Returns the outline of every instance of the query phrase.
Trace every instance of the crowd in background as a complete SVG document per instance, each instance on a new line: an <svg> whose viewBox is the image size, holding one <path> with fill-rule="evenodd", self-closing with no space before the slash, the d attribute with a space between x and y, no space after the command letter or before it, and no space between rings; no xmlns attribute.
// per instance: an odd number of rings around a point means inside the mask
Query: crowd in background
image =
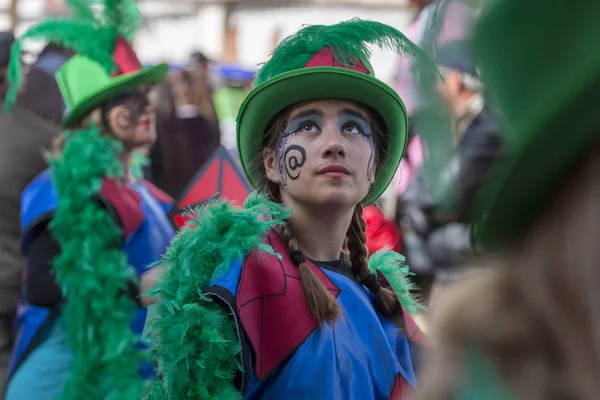
<svg viewBox="0 0 600 400"><path fill-rule="evenodd" d="M437 164L434 183L431 169L425 168L430 150L426 139L419 134L419 120L427 105L419 102L409 75L410 67L401 59L398 64L397 90L406 101L411 120L408 148L391 189L377 205L365 209L369 252L387 246L404 253L427 304L437 288L469 271L463 267L471 254L468 220L473 211L472 205L492 163L502 151L502 137L484 95L484 91L466 42L473 16L461 10L449 14L448 28L438 44L435 60L445 81L436 87L451 120L448 131L440 132L450 147L445 151L450 155ZM252 72L216 64L196 51L183 68L174 68L164 82L153 89L152 100L156 109L156 145L142 150L150 160L144 171L147 179L176 199L217 148L222 144L235 155L234 129L236 112L250 85ZM19 246L19 202L22 189L47 166L42 154L59 132L58 124L66 110L53 75L73 55L71 51L49 44L27 68L26 83L10 116L0 114L0 270L0 376L4 373L9 361L14 333L13 326L18 304L22 261ZM417 43L424 41L423 33L434 13L437 2L415 1L420 8L409 30L409 35ZM0 99L7 91L6 72L13 36L3 32L0 36Z"/></svg>

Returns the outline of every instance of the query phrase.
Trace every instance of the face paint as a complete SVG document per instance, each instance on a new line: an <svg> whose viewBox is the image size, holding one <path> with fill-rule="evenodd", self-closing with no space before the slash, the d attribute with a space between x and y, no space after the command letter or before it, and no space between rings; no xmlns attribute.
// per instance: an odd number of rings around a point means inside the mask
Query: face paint
<svg viewBox="0 0 600 400"><path fill-rule="evenodd" d="M322 115L318 111L314 110L307 110L299 113L289 122L288 126L284 132L285 135L297 134L306 132L307 133L313 133L320 132L322 124Z"/></svg>
<svg viewBox="0 0 600 400"><path fill-rule="evenodd" d="M105 122L118 137L121 132L126 132L136 127L142 114L148 103L147 96L141 92L133 92L120 95L111 99L104 105L103 110L104 118Z"/></svg>
<svg viewBox="0 0 600 400"><path fill-rule="evenodd" d="M307 152L305 148L296 144L288 146L288 140L299 135L321 134L322 130L324 115L320 110L308 109L294 115L286 127L280 140L277 153L278 157L277 164L282 186L287 190L288 184L288 179L293 180L299 179L303 167L307 159ZM374 179L374 146L371 126L367 117L362 113L354 109L347 108L340 110L335 122L336 128L339 133L347 136L358 135L366 140L369 145L369 156L365 180L372 185Z"/></svg>
<svg viewBox="0 0 600 400"><path fill-rule="evenodd" d="M374 146L372 138L372 136L370 135L365 137L368 142L370 147L370 156L368 164L366 177L366 181L370 183L370 184L374 183L375 178L374 173Z"/></svg>
<svg viewBox="0 0 600 400"><path fill-rule="evenodd" d="M299 177L301 172L300 170L304 164L307 158L305 149L301 146L297 145L290 145L285 151L283 157L285 161L285 171L288 177L293 180L297 180Z"/></svg>
<svg viewBox="0 0 600 400"><path fill-rule="evenodd" d="M353 110L343 110L338 121L338 128L340 132L350 134L360 134L367 137L371 137L371 128L368 121L359 113Z"/></svg>
<svg viewBox="0 0 600 400"><path fill-rule="evenodd" d="M372 184L374 181L374 145L371 131L371 127L367 119L360 113L350 109L342 110L342 112L338 122L339 130L340 132L348 134L359 134L368 142L370 150L370 155L367 168L367 172L365 177L366 181Z"/></svg>
<svg viewBox="0 0 600 400"><path fill-rule="evenodd" d="M288 140L298 134L305 133L315 133L320 132L321 120L321 114L314 110L307 110L296 115L288 124L280 141L278 149L278 171L284 188L287 188L287 178L294 180L298 179L300 175L300 170L305 163L307 158L305 149L298 145L292 145L286 148Z"/></svg>

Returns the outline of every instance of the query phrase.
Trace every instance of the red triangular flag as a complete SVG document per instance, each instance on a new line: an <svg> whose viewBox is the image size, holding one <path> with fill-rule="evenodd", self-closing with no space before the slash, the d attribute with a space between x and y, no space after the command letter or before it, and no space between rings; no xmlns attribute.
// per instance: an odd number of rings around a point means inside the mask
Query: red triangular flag
<svg viewBox="0 0 600 400"><path fill-rule="evenodd" d="M214 195L219 192L219 183L220 161L219 157L214 159L209 159L206 164L201 167L200 174L196 174L192 180L192 184L189 184L183 192L181 196L181 200L177 202L177 207L182 208L207 201Z"/></svg>
<svg viewBox="0 0 600 400"><path fill-rule="evenodd" d="M197 173L188 185L183 191L169 215L172 222L178 229L182 228L189 218L184 215L187 209L194 208L216 197L221 197L232 201L241 207L251 191L251 187L240 169L224 147L219 146Z"/></svg>
<svg viewBox="0 0 600 400"><path fill-rule="evenodd" d="M236 170L234 164L223 163L222 176L221 197L231 200L236 204L242 206L249 193L249 188L247 183L239 179L240 172Z"/></svg>

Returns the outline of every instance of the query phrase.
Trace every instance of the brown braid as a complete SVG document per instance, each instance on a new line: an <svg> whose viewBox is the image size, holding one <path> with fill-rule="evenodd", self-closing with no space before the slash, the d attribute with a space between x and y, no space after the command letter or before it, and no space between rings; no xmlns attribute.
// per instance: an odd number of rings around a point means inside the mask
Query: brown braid
<svg viewBox="0 0 600 400"><path fill-rule="evenodd" d="M348 245L352 267L355 273L360 281L366 281L372 274L368 266L368 253L366 245L366 224L363 217L363 208L362 204L358 204L355 209L351 223L347 234L348 240ZM385 316L389 318L397 317L401 315L401 305L397 295L391 288L382 287L375 294L375 303L380 312Z"/></svg>
<svg viewBox="0 0 600 400"><path fill-rule="evenodd" d="M304 296L310 311L315 317L319 324L325 322L331 325L342 315L339 304L336 299L327 289L306 262L301 262L298 266L300 274L300 278ZM297 249L297 242L290 229L288 223L279 226L279 232L286 244L287 250L291 253Z"/></svg>
<svg viewBox="0 0 600 400"><path fill-rule="evenodd" d="M317 320L319 324L324 322L332 325L336 319L342 315L339 305L336 299L327 289L305 261L298 264L303 293L310 312ZM287 223L273 228L276 229L284 241L290 255L298 249L297 240L292 233ZM264 186L267 198L272 201L281 202L279 192L279 188L278 184L271 182L266 182Z"/></svg>

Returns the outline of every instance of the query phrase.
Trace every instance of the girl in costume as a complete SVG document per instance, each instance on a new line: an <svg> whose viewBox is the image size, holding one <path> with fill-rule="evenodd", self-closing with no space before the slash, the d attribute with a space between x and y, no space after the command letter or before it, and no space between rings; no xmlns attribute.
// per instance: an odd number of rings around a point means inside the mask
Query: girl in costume
<svg viewBox="0 0 600 400"><path fill-rule="evenodd" d="M154 385L148 399L186 398L309 399L402 399L417 385L414 372L415 344L425 339L409 315L419 307L410 294L411 287L401 255L385 250L369 256L365 241L365 224L361 212L384 192L395 172L406 145L407 119L403 102L392 89L374 77L367 44L376 44L427 62L427 58L398 31L386 25L370 21L354 20L330 26L308 26L283 41L256 75L255 86L242 105L237 121L237 140L241 164L258 193L247 200L243 210L219 200L197 211L189 227L180 233L164 257L165 271L151 292L160 300L150 328L161 380Z"/></svg>
<svg viewBox="0 0 600 400"><path fill-rule="evenodd" d="M143 379L154 377L154 366L144 358L138 338L145 320L147 300L139 296L138 285L148 285L156 272L146 268L157 261L175 234L165 214L172 200L147 182L129 176L131 154L135 149L153 142L153 109L147 98L148 86L158 83L167 75L168 67L163 64L148 69L142 68L127 40L113 32L110 69L99 62L111 46L90 37L81 54L75 55L60 68L55 76L67 109L62 124L66 136L57 142L51 156L51 167L27 186L21 200L22 249L26 262L23 283L23 301L19 311L19 331L11 366L7 400L64 398L69 399L139 399L144 389ZM61 35L54 22L53 41ZM99 38L103 32L101 23L94 34ZM31 29L43 33L46 24Z"/></svg>
<svg viewBox="0 0 600 400"><path fill-rule="evenodd" d="M495 262L472 277L448 290L432 307L435 339L438 348L427 361L422 379L420 399L567 399L590 400L598 398L600 391L600 248L597 241L600 236L600 57L594 39L600 36L600 2L589 0L572 3L555 2L552 7L541 7L533 2L506 0L491 3L483 11L474 34L474 52L481 65L481 72L492 99L504 116L507 153L499 162L480 200L480 211L472 232L477 247L496 256ZM561 34L556 38L556 26L561 26Z"/></svg>

